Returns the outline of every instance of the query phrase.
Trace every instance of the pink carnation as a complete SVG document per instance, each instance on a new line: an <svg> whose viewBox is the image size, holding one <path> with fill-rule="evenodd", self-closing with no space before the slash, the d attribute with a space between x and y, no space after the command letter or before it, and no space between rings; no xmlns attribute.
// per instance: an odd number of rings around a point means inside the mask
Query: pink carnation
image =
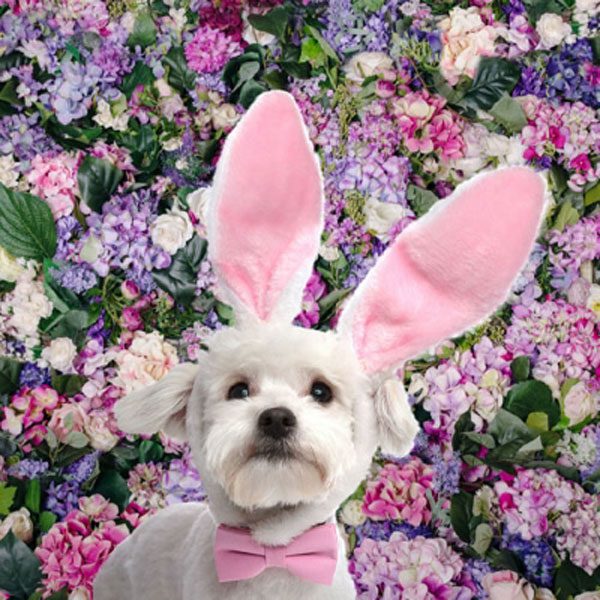
<svg viewBox="0 0 600 600"><path fill-rule="evenodd" d="M40 560L46 597L66 586L70 592L79 587L84 588L91 593L94 578L114 548L128 536L129 532L126 525L116 525L113 520L106 520L110 516L116 516L117 508L113 505L102 503L95 497L80 499L80 510L75 510L68 514L64 522L56 523L43 538L40 545L34 552ZM101 511L97 510L101 503L103 507ZM95 504L94 510L89 508Z"/></svg>
<svg viewBox="0 0 600 600"><path fill-rule="evenodd" d="M213 73L220 70L231 57L241 52L241 46L221 31L205 25L198 28L192 40L186 44L184 50L187 61L190 68L198 73Z"/></svg>
<svg viewBox="0 0 600 600"><path fill-rule="evenodd" d="M368 482L362 509L367 516L377 520L394 519L402 519L414 526L430 523L431 513L425 492L433 486L434 469L430 466L425 464L417 457L413 457L407 462L400 465L391 463L386 464L379 472L376 480Z"/></svg>
<svg viewBox="0 0 600 600"><path fill-rule="evenodd" d="M64 152L54 157L36 155L31 162L31 168L26 177L32 188L32 192L47 202L55 219L71 214L75 203L75 195L78 189L77 178L78 159Z"/></svg>

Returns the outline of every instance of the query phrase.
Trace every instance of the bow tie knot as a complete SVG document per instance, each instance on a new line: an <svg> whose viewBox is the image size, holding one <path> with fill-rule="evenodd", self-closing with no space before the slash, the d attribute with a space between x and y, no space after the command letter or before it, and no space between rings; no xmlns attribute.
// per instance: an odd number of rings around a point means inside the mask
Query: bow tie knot
<svg viewBox="0 0 600 600"><path fill-rule="evenodd" d="M220 582L236 581L254 578L268 568L284 568L297 577L321 584L331 585L336 570L338 545L336 526L330 523L314 527L295 538L286 546L267 546L260 544L253 539L249 530L219 525L216 534L214 552L217 575Z"/></svg>

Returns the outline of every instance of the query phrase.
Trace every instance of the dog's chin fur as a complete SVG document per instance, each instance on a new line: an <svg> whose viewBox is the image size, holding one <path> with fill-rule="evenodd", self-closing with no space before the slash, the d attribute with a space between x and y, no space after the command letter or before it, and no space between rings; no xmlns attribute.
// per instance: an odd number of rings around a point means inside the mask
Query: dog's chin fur
<svg viewBox="0 0 600 600"><path fill-rule="evenodd" d="M252 457L237 470L228 481L221 482L222 486L233 503L241 508L248 510L267 509L276 507L289 508L299 504L317 501L326 495L330 486L324 478L323 470L313 463L300 459L292 458L284 460L274 460L262 457Z"/></svg>

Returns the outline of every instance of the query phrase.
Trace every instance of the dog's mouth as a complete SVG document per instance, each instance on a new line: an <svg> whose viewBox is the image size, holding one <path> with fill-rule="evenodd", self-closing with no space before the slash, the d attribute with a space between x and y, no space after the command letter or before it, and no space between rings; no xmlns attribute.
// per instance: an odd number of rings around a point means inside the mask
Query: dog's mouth
<svg viewBox="0 0 600 600"><path fill-rule="evenodd" d="M285 462L296 459L301 459L299 453L295 450L290 442L285 440L262 440L253 445L249 450L248 459L262 459L274 462Z"/></svg>

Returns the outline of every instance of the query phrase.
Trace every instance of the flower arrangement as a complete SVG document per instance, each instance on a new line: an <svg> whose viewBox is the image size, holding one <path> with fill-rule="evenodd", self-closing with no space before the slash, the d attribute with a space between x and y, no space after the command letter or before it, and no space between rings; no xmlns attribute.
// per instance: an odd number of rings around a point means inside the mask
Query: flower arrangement
<svg viewBox="0 0 600 600"><path fill-rule="evenodd" d="M178 362L199 359L212 332L231 323L231 310L220 299L206 251L206 203L223 140L260 92L273 88L290 90L300 107L325 174L326 211L322 243L296 324L325 330L337 321L347 297L394 238L472 174L505 165L530 165L547 180L548 207L540 237L505 306L474 331L441 345L399 370L422 430L409 457L378 456L366 481L340 509L338 519L345 533L358 597L393 599L588 600L600 594L600 295L598 260L600 256L600 14L595 0L463 0L156 0L148 3L117 0L3 0L0 9L0 563L17 565L0 571L0 598L91 600L94 577L110 553L149 515L173 503L205 500L204 488L185 445L163 435L131 437L119 431L111 408L120 397L161 379Z"/></svg>

